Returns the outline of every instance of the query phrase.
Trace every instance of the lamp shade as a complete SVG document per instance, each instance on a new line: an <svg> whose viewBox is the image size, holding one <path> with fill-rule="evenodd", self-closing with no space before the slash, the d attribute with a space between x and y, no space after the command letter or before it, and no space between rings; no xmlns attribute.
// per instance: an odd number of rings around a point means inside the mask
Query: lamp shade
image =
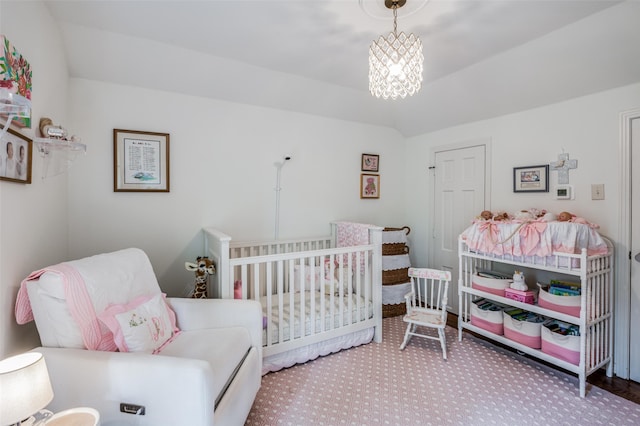
<svg viewBox="0 0 640 426"><path fill-rule="evenodd" d="M53 392L44 358L42 354L35 352L30 352L8 358L0 361L0 425L4 426L22 421L47 406L53 398Z"/></svg>

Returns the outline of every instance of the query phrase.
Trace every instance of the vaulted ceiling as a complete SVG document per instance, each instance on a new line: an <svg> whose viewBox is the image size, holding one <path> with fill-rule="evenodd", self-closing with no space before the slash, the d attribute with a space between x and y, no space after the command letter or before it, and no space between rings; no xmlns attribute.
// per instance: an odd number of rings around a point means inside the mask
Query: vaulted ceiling
<svg viewBox="0 0 640 426"><path fill-rule="evenodd" d="M393 127L407 137L465 122L498 116L640 81L640 24L640 2L603 0L410 0L398 12L398 30L419 35L424 45L425 66L423 87L415 97L392 101L373 98L368 91L368 49L371 41L393 29L392 13L384 7L384 0L136 0L130 1L88 0L82 1L44 0L60 27L71 76L150 88Z"/></svg>

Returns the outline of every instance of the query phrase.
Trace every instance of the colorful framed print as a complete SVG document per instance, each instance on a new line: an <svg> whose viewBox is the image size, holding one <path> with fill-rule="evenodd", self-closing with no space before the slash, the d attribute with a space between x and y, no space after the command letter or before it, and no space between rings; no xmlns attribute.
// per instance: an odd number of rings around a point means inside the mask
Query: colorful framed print
<svg viewBox="0 0 640 426"><path fill-rule="evenodd" d="M378 199L380 196L380 176L373 174L364 174L364 173L360 175L360 198L365 199Z"/></svg>
<svg viewBox="0 0 640 426"><path fill-rule="evenodd" d="M371 154L362 154L362 158L361 171L375 172L379 172L379 155Z"/></svg>
<svg viewBox="0 0 640 426"><path fill-rule="evenodd" d="M31 66L6 37L0 34L0 90L18 100L19 104L28 105L29 114L18 114L12 116L12 124L21 127L31 128L31 118L30 107L32 87L32 73ZM8 118L7 114L2 114L2 118Z"/></svg>

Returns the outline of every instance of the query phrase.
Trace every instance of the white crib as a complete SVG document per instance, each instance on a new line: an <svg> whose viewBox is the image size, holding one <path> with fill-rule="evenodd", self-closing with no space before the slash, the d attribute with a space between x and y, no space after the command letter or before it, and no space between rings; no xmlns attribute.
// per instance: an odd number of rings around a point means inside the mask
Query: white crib
<svg viewBox="0 0 640 426"><path fill-rule="evenodd" d="M204 228L206 254L215 263L216 272L211 278L209 294L217 298L246 298L260 301L263 307L263 374L278 370L344 349L375 341L382 342L382 227L354 224L363 229L368 236L368 243L336 248L340 228L345 222L331 223L331 235L322 237L272 241L236 242L218 229Z"/></svg>

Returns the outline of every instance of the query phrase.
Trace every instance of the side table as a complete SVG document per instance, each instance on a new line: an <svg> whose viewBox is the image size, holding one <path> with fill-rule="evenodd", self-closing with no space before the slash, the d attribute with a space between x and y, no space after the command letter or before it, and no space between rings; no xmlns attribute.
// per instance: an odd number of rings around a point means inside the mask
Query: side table
<svg viewBox="0 0 640 426"><path fill-rule="evenodd" d="M50 417L45 423L46 426L100 426L100 415L98 411L92 408L86 407L78 407L59 412Z"/></svg>

